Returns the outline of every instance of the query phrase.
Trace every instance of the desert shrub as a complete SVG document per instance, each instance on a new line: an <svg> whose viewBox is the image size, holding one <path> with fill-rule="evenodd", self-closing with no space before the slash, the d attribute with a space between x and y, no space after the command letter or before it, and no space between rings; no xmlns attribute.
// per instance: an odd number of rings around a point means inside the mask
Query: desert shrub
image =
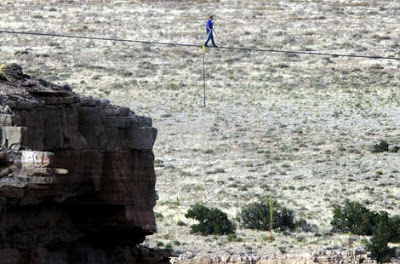
<svg viewBox="0 0 400 264"><path fill-rule="evenodd" d="M373 153L388 152L389 150L389 146L388 142L384 141L386 140L382 140L377 144L373 145L372 148L371 152Z"/></svg>
<svg viewBox="0 0 400 264"><path fill-rule="evenodd" d="M199 224L191 225L191 229L192 233L200 233L204 235L208 235L215 234L215 235L234 234L235 232L235 227L233 223L228 219L227 214L223 212L217 208L208 208L204 206L199 204L195 204L189 209L185 215L185 217L195 219L199 221Z"/></svg>
<svg viewBox="0 0 400 264"><path fill-rule="evenodd" d="M333 219L331 222L334 230L347 233L348 232L360 235L372 235L370 241L367 245L368 250L371 251L372 256L379 262L384 262L389 261L394 254L394 249L388 247L389 242L400 242L400 216L389 217L387 212L372 212L359 203L347 201L343 207L335 207Z"/></svg>
<svg viewBox="0 0 400 264"><path fill-rule="evenodd" d="M270 230L270 205L268 204L255 202L250 204L243 208L239 214L240 223L242 227L250 229L263 230ZM288 229L292 230L296 228L296 224L294 218L294 212L291 210L279 205L276 201L273 204L273 229L286 230Z"/></svg>
<svg viewBox="0 0 400 264"><path fill-rule="evenodd" d="M333 219L331 222L334 231L346 233L350 232L357 235L372 235L378 220L378 214L372 212L365 207L361 204L357 202L346 201L344 207L335 206L333 210Z"/></svg>
<svg viewBox="0 0 400 264"><path fill-rule="evenodd" d="M173 251L173 247L169 242L165 247L165 249L167 249L171 251Z"/></svg>
<svg viewBox="0 0 400 264"><path fill-rule="evenodd" d="M391 151L395 153L399 152L400 148L399 146L394 146Z"/></svg>
<svg viewBox="0 0 400 264"><path fill-rule="evenodd" d="M390 242L397 243L399 243L400 241L400 216L395 216L388 219L389 223L389 227L391 228L391 234ZM386 212L385 214L387 214Z"/></svg>
<svg viewBox="0 0 400 264"><path fill-rule="evenodd" d="M163 214L161 213L155 212L154 214L156 218L156 219L160 219L160 220L164 218Z"/></svg>
<svg viewBox="0 0 400 264"><path fill-rule="evenodd" d="M318 231L318 227L314 224L309 224L306 220L302 219L300 219L300 220L296 222L296 227L300 230L306 232L316 232Z"/></svg>
<svg viewBox="0 0 400 264"><path fill-rule="evenodd" d="M239 237L236 236L236 234L230 234L227 236L227 240L230 242L243 242L243 239Z"/></svg>
<svg viewBox="0 0 400 264"><path fill-rule="evenodd" d="M157 242L157 247L163 247L164 245L164 243L162 242Z"/></svg>
<svg viewBox="0 0 400 264"><path fill-rule="evenodd" d="M390 261L390 258L394 256L394 249L388 247L388 242L393 242L394 237L399 235L395 233L398 226L393 226L393 221L388 217L387 213L382 213L379 221L377 225L370 241L367 245L367 249L371 252L372 257L374 257L377 261L382 262L386 262Z"/></svg>
<svg viewBox="0 0 400 264"><path fill-rule="evenodd" d="M178 222L177 220L177 225L180 226L186 226L186 223L181 220L179 220Z"/></svg>

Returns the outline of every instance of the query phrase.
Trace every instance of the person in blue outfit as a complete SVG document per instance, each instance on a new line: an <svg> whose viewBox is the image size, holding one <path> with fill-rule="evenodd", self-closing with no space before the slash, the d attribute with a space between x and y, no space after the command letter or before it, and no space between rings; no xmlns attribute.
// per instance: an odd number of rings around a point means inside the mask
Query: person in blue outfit
<svg viewBox="0 0 400 264"><path fill-rule="evenodd" d="M206 23L206 28L207 38L205 42L204 46L208 47L208 43L211 39L212 45L213 47L217 47L217 46L214 41L213 34L213 16L210 16L207 22Z"/></svg>

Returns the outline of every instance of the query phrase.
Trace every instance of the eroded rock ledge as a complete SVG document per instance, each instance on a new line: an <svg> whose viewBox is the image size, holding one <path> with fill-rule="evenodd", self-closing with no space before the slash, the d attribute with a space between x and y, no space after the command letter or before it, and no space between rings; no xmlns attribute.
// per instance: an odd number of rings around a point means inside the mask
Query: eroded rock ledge
<svg viewBox="0 0 400 264"><path fill-rule="evenodd" d="M349 264L361 263L368 264L377 264L377 261L373 260L364 250L355 249L353 250L329 250L309 252L299 253L276 253L260 256L240 254L235 255L225 254L215 254L207 256L197 256L192 258L178 257L171 257L171 264L291 264L295 263L300 264L310 264L314 263L325 264L338 264L336 263Z"/></svg>
<svg viewBox="0 0 400 264"><path fill-rule="evenodd" d="M111 105L109 101L78 96L67 86L59 86L43 80L37 80L23 74L21 67L15 64L0 66L0 255L1 263L153 263L162 263L166 261L156 257L147 259L140 252L147 251L136 246L144 240L146 235L151 234L156 230L156 225L153 210L156 201L153 147L157 132L150 118L138 116L128 108Z"/></svg>

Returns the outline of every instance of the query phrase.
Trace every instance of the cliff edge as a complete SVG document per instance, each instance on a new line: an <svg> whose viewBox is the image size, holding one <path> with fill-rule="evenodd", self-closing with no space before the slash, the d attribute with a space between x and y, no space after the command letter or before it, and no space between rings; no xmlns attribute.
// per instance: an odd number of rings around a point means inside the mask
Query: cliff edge
<svg viewBox="0 0 400 264"><path fill-rule="evenodd" d="M146 236L156 231L156 225L153 210L156 200L153 146L157 133L150 118L138 116L128 108L111 105L110 101L83 97L72 92L69 86L61 86L25 75L19 65L15 64L0 65L0 259L5 263L162 263L162 260L147 260L139 246Z"/></svg>

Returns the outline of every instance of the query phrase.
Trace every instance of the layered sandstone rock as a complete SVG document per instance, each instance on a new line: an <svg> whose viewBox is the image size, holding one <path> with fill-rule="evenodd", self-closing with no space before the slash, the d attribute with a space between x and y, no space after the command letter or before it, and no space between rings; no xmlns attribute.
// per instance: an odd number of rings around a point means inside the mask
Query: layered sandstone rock
<svg viewBox="0 0 400 264"><path fill-rule="evenodd" d="M300 264L310 264L314 263L325 264L335 264L339 263L346 264L362 263L367 264L376 264L377 262L369 257L369 255L364 250L346 250L342 251L336 250L326 250L324 251L317 251L310 253L276 253L262 256L246 255L239 255L219 254L207 256L197 256L193 258L175 257L171 258L171 264L291 264L295 263Z"/></svg>
<svg viewBox="0 0 400 264"><path fill-rule="evenodd" d="M153 209L156 201L153 147L157 132L150 118L138 116L128 108L111 105L109 101L82 97L74 94L68 86L58 86L42 80L33 79L23 74L21 67L15 64L0 66L0 251L0 263L142 263L151 262L136 245L144 240L145 236L154 232L156 227ZM153 263L162 263L160 258Z"/></svg>

